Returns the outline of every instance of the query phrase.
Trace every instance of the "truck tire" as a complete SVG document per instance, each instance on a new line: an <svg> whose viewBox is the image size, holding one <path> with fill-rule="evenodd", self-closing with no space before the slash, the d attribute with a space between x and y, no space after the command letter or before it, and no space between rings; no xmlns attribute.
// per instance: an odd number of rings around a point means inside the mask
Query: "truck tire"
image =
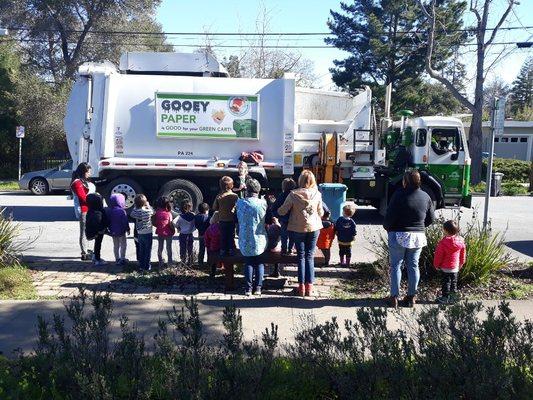
<svg viewBox="0 0 533 400"><path fill-rule="evenodd" d="M198 209L199 204L203 203L203 195L197 185L190 181L182 179L174 179L164 184L159 191L158 197L166 197L170 199L174 206L174 210L179 212L182 202L186 200L190 201L193 207L193 211Z"/></svg>
<svg viewBox="0 0 533 400"><path fill-rule="evenodd" d="M105 191L106 195L106 200L109 205L109 199L112 194L121 193L125 195L126 212L128 212L133 209L134 199L137 194L143 193L143 188L134 180L130 178L123 177L119 177L110 182L106 187Z"/></svg>

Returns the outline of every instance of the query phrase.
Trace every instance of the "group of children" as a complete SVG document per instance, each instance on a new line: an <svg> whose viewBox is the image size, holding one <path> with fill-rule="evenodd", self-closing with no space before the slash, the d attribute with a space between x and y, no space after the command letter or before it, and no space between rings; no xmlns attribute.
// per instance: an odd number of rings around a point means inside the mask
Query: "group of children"
<svg viewBox="0 0 533 400"><path fill-rule="evenodd" d="M144 194L137 195L134 200L134 207L128 219L125 204L125 197L122 193L111 194L108 208L104 208L102 196L96 192L87 195L88 212L87 212L85 232L87 239L95 241L93 253L93 260L96 266L104 265L105 261L101 257L101 246L104 235L112 236L116 265L124 265L127 261L125 257L127 242L126 238L130 233L130 218L134 223L134 234L136 249L136 254L140 269L151 270L151 256L154 227L157 238L159 268L163 267L165 263L163 253L166 248L168 265L173 263L173 256L172 243L174 235L178 234L181 261L189 266L192 262L193 246L193 233L198 230L199 238L199 260L202 265L205 255L204 235L210 226L209 207L206 203L200 204L196 216L192 211L192 205L190 201L183 201L180 214L174 212L171 201L164 197L157 198L154 211Z"/></svg>
<svg viewBox="0 0 533 400"><path fill-rule="evenodd" d="M88 209L85 230L87 239L94 240L94 262L98 267L106 263L101 257L101 247L103 238L106 234L112 237L115 258L117 265L124 265L127 245L126 236L130 234L129 218L133 219L137 258L140 269L151 270L151 255L154 227L157 238L159 268L163 267L165 263L163 253L166 248L167 264L173 264L172 242L174 235L178 235L181 262L190 266L193 261L193 232L198 231L199 252L198 257L199 264L203 265L206 252L223 256L231 256L235 251L235 235L237 220L235 213L235 206L239 197L239 191L234 190L234 183L231 177L225 176L219 180L220 192L213 204L214 213L210 216L210 207L205 202L199 205L197 214L192 213L192 205L190 201L185 201L181 204L180 213L174 213L171 201L163 196L156 200L154 211L144 194L140 194L135 197L133 210L128 218L125 208L125 196L119 193L111 195L108 208L104 208L102 196L96 192L87 195ZM455 221L447 221L443 227L445 236L438 244L434 258L434 266L443 272L442 283L442 295L438 302L445 303L456 294L458 273L465 261L465 245L463 240L458 234L460 229ZM325 257L325 266L329 265L333 240L337 237L341 266L348 267L351 262L351 247L357 233L354 220L355 204L349 203L342 208L343 214L335 221L331 221L331 214L326 206L322 221L322 228L318 236L317 245ZM279 215L277 211L289 194L296 186L295 181L288 177L282 183L282 193L276 198L269 198L265 222L268 242L267 251L279 251L284 254L292 254L293 246L290 234L287 230L288 215ZM216 268L213 264L211 270L212 275Z"/></svg>

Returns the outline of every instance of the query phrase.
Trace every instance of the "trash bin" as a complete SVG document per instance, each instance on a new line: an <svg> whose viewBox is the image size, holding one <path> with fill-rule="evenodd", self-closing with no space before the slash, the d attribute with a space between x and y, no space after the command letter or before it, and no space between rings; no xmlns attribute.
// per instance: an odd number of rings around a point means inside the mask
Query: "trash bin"
<svg viewBox="0 0 533 400"><path fill-rule="evenodd" d="M492 173L491 184L491 189L490 196L492 197L496 197L500 195L501 193L502 181L504 174L502 173L494 172L496 173Z"/></svg>
<svg viewBox="0 0 533 400"><path fill-rule="evenodd" d="M347 186L343 184L337 183L324 183L319 185L319 189L321 193L324 202L330 210L331 214L331 220L336 221L342 214L342 209L343 205L346 201L346 196Z"/></svg>

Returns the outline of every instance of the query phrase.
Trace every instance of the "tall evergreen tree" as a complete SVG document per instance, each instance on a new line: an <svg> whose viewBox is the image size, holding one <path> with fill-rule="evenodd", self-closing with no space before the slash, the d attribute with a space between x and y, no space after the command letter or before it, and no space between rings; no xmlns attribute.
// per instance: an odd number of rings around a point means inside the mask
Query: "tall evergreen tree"
<svg viewBox="0 0 533 400"><path fill-rule="evenodd" d="M511 112L515 115L527 108L533 107L533 57L526 60L520 70L520 71L513 84L511 92Z"/></svg>
<svg viewBox="0 0 533 400"><path fill-rule="evenodd" d="M393 111L405 108L413 108L423 99L416 96L417 90L425 93L424 83L421 77L424 70L424 58L426 51L425 34L420 31L426 19L417 3L409 0L353 0L353 3L340 2L341 12L330 11L331 15L328 25L334 37L324 40L329 44L351 53L345 60L334 60L335 67L331 69L334 83L346 90L352 91L364 85L370 86L381 105L386 85L392 83L393 90L392 105ZM461 27L462 22L460 17L466 5L461 2L441 0L443 18L447 24L447 29L454 31ZM465 34L456 32L448 35L441 33L448 46L443 46L438 55L441 61L451 57L455 47L465 39ZM442 62L440 67L455 78L459 77L462 67L458 64L446 65ZM452 69L453 65L457 65L457 73ZM443 112L449 111L443 106Z"/></svg>

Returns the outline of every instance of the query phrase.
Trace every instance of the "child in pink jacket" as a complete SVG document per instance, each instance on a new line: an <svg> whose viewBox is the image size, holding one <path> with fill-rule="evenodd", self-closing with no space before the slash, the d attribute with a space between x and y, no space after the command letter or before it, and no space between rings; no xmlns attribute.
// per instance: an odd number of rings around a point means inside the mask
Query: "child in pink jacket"
<svg viewBox="0 0 533 400"><path fill-rule="evenodd" d="M466 246L462 237L458 236L459 227L456 221L448 220L443 225L443 229L445 236L438 244L434 256L434 267L438 270L442 270L442 295L436 301L441 304L446 304L454 300L457 294L457 283L459 270L464 265L466 258Z"/></svg>

